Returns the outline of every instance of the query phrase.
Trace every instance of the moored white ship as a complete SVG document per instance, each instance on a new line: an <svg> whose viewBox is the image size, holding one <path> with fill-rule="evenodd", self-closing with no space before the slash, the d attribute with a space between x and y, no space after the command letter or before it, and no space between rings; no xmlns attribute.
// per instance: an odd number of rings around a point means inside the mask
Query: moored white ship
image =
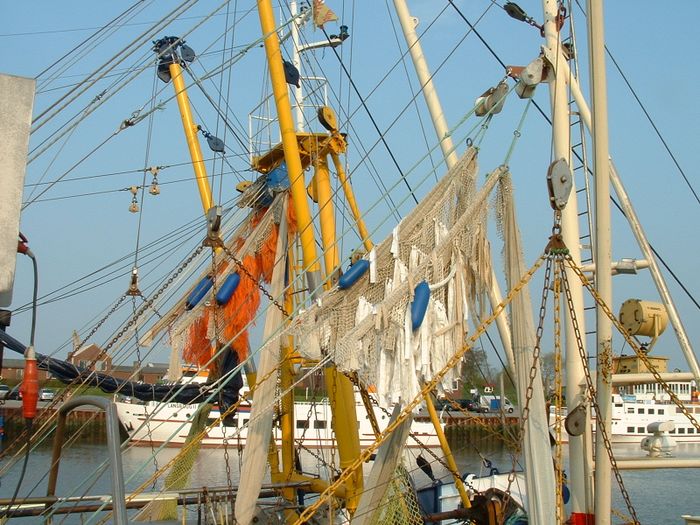
<svg viewBox="0 0 700 525"><path fill-rule="evenodd" d="M612 416L611 439L613 443L638 443L649 434L648 425L657 422L673 422L675 427L669 433L676 442L700 443L700 434L684 413L681 407L673 403L658 383L640 383L618 387L618 392L612 396ZM698 387L694 380L669 382L669 387L683 404L683 408L696 417L700 414L700 405L697 394ZM557 419L557 413L562 420L567 416L565 411L550 407L550 424L554 425ZM568 434L562 430L562 440L568 443ZM596 419L593 413L592 421L593 431L596 427Z"/></svg>
<svg viewBox="0 0 700 525"><path fill-rule="evenodd" d="M132 443L145 445L166 443L170 446L179 446L184 443L190 429L192 417L199 405L153 402L143 403L116 401L117 412L121 423L127 432ZM298 401L294 402L295 439L307 448L328 448L337 446L337 441L331 427L331 407L326 399L319 401ZM213 425L221 414L216 406L209 415L206 434L202 441L202 446L218 446L224 444L243 447L246 442L250 417L250 404L241 404L231 420L231 425L227 426L221 423ZM407 446L412 447L438 447L440 442L430 421L414 420L411 426L411 434L416 439L409 439ZM375 442L376 437L362 402L358 399L356 403L361 448L365 448ZM389 415L380 413L378 408L375 412L380 429L384 430L389 420ZM273 431L276 443L281 445L281 434L276 426Z"/></svg>

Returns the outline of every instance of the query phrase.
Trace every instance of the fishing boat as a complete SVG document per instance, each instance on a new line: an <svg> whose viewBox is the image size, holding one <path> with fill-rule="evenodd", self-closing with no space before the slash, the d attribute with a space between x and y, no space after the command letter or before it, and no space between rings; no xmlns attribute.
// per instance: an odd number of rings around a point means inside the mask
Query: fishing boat
<svg viewBox="0 0 700 525"><path fill-rule="evenodd" d="M114 402L120 423L132 444L152 446L162 445L178 447L184 444L190 430L193 414L199 409L199 405L173 402L142 402L118 395ZM327 398L318 400L296 399L294 403L295 441L306 449L331 448L337 445L331 427L332 411ZM224 422L218 405L213 407L209 416L209 425L202 440L202 447L222 447L225 443L240 448L245 446L250 416L250 403L239 404L235 416ZM411 426L411 438L406 446L417 448L435 448L441 446L432 423L426 418L414 420ZM359 393L357 391L355 405L359 427L360 447L365 448L375 442L375 433ZM386 412L376 417L381 431L387 426L390 413ZM276 446L282 446L282 436L278 426L273 429ZM202 383L206 381L205 375L195 375L190 378ZM250 391L245 383L242 392ZM378 406L374 398L372 406Z"/></svg>
<svg viewBox="0 0 700 525"><path fill-rule="evenodd" d="M700 371L653 252L607 152L601 2L591 1L585 12L568 3L544 1L542 19L511 2L482 6L500 36L511 23L523 40L509 43L508 60L495 67L476 59L476 47L459 48L469 36L486 43L473 13L453 2L421 7L429 23L412 19L403 0L393 2L406 42L388 63L378 43L396 46L373 5L363 18L333 2L282 6L277 17L269 0L245 8L226 2L212 7L186 0L164 15L149 3L136 2L38 75L39 103L31 114L32 81L3 90L24 95L4 105L12 123L25 122L14 147L25 152L30 130L27 189L21 198L24 162L18 162L8 181L17 185L8 254L13 270L21 206L23 213L21 253L55 253L54 266L74 268L76 256L45 217L64 215L33 211L76 197L92 202L66 218L72 240L87 226L91 241L78 258L101 268L76 274L12 311L16 319L42 308L66 331L78 330L82 344L97 338L113 362L135 364L132 381L115 381L94 366L70 366L61 360L66 347L48 338L59 329L40 326L39 339L0 333L5 346L26 356L25 401L37 390L35 363L71 384L68 396L93 386L144 401L119 405L129 430L156 448L178 444L177 458L125 494L118 444L112 443L113 496L84 500L84 486L57 496L58 456L47 467L47 494L18 493L1 507L6 516L96 513L90 519L127 523L127 507L139 507L138 520L187 520L188 504L218 522L499 523L527 518L537 524L610 522L611 473L619 481L631 522L640 523L618 470L648 467L650 463L614 460L612 349L633 351L697 434L698 420L649 359L640 337L661 335L657 318L646 331L631 333L612 315L610 277L648 267L696 382ZM461 472L431 399L455 387L464 356L497 329L500 358L513 374L520 415L512 469L474 478ZM205 444L239 456L238 484L229 471L214 499L206 487L189 487L189 474ZM639 245L639 261L612 263L608 236L608 174ZM159 385L142 382L144 361L167 351L174 371L185 361L209 370L206 385ZM422 478L403 457L420 425L431 425L429 444L440 443L441 453L419 463L440 464L448 475L415 494ZM552 450L540 362L545 328L549 329L556 360L555 400L561 405L565 390L567 428L555 424ZM55 428L57 456L63 445L63 421L35 415L27 401L27 429L15 448L27 451ZM301 469L298 450L310 431L321 431L331 457L318 457L318 473ZM592 114L579 83L587 78L574 37L586 17L590 21ZM326 401L303 404L294 393L313 374L324 376ZM70 296L88 301L85 325L64 327ZM398 70L410 54L419 80L406 80L407 97L400 96ZM446 46L457 58L430 70L422 46L440 58ZM449 112L442 109L433 80L450 85ZM596 182L596 230L583 190ZM698 467L700 462L656 458L655 466ZM76 84L60 85L82 66L95 71ZM70 180L94 185L90 191L58 192ZM590 338L585 327L587 305L599 312ZM541 290L539 317L533 318L529 290ZM17 297L24 299L30 278L19 272ZM89 401L106 410L109 426L116 417L115 404ZM549 103L553 124L531 118ZM239 396L244 374L251 386L251 404ZM505 278L498 277L495 247L504 253ZM526 171L540 172L541 189L524 178ZM588 348L597 348L597 374L592 374ZM5 473L21 463L19 452L1 467ZM586 129L595 127L593 164ZM594 469L591 415L597 416ZM102 47L111 48L107 60L92 57ZM572 501L564 507L565 470ZM560 445L569 439L568 469ZM415 421L422 406L430 423ZM421 125L429 113L435 133ZM112 118L108 132L96 116ZM80 402L70 399L60 417ZM494 221L501 239L488 235ZM465 66L480 74L466 79Z"/></svg>

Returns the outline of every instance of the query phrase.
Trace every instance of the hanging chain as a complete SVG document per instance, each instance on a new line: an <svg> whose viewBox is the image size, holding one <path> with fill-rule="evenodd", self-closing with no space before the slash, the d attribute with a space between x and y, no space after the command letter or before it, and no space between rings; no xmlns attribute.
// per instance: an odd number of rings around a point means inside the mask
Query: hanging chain
<svg viewBox="0 0 700 525"><path fill-rule="evenodd" d="M234 494L232 482L232 476L230 463L229 448L229 443L227 433L227 428L225 424L222 424L223 438L223 444L225 465L227 485L230 499L233 503Z"/></svg>
<svg viewBox="0 0 700 525"><path fill-rule="evenodd" d="M140 306L138 311L116 334L105 347L95 361L106 354L111 347L135 324L137 320L160 296L184 270L203 250L204 246L200 245L154 294Z"/></svg>
<svg viewBox="0 0 700 525"><path fill-rule="evenodd" d="M223 250L234 262L239 270L257 286L261 292L266 297L282 312L285 317L289 317L289 313L285 309L259 282L244 265L242 261L236 257L234 253L229 248L222 244L221 246Z"/></svg>
<svg viewBox="0 0 700 525"><path fill-rule="evenodd" d="M107 313L91 330L88 334L79 344L76 350L82 347L97 331L107 320L119 307L126 298L128 294L123 294L117 301L115 304Z"/></svg>
<svg viewBox="0 0 700 525"><path fill-rule="evenodd" d="M157 459L157 456L153 441L151 438L152 434L151 425L151 418L146 416L145 421L146 429L149 440L154 468L154 471L158 471L159 467ZM136 347L137 365L137 370L140 371L142 367L142 363L139 342L138 326L134 331L134 338ZM133 315L135 316L137 311L136 302L136 296L132 296L132 307ZM155 491L156 487L155 478L151 489ZM138 374L135 380L139 380Z"/></svg>
<svg viewBox="0 0 700 525"><path fill-rule="evenodd" d="M562 354L561 335L561 268L559 264L555 264L553 286L554 296L553 300L554 304L554 350L555 384L554 388L555 394L555 411L559 410L562 391L561 370L561 358ZM563 523L564 510L563 503L562 489L564 481L564 472L562 458L563 449L561 439L562 435L560 422L558 418L555 428L555 461L554 461L556 481L556 522L559 524ZM549 410L546 415L549 417Z"/></svg>
<svg viewBox="0 0 700 525"><path fill-rule="evenodd" d="M613 313L596 292L593 285L569 256L566 260L568 265L580 279L582 283L589 291L592 295L594 299L612 323L622 335L626 341L645 365L654 378L662 387L669 396L671 400L693 425L700 433L700 423L693 416L672 390L670 386L661 376L657 369L649 360L648 356L641 349L633 337L627 332Z"/></svg>
<svg viewBox="0 0 700 525"><path fill-rule="evenodd" d="M588 397L590 402L597 414L601 414L595 395L595 388L593 383L588 365L584 347L583 340L575 311L567 276L565 270L562 273L562 281L568 308L570 313L571 322L580 358L582 363L587 386ZM612 470L620 489L621 494L635 525L639 525L640 523L635 510L632 504L630 496L626 489L614 455L612 449L612 445L608 435L607 430L604 425L599 424L596 428L596 432L600 432L611 466ZM566 259L573 271L577 273L578 268L573 262L570 255L566 254L559 254L557 258L558 263L562 265ZM589 288L590 291L595 292Z"/></svg>

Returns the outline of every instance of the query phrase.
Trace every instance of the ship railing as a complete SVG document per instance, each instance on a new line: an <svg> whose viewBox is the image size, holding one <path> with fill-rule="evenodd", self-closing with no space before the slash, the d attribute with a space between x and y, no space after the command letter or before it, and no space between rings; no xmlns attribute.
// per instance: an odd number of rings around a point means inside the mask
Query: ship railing
<svg viewBox="0 0 700 525"><path fill-rule="evenodd" d="M275 112L274 96L270 94L261 101L248 115L248 132L249 140L248 147L249 161L252 165L253 157L262 155L281 142L281 136L278 123L278 118ZM319 108L328 105L328 82L325 77L317 76L304 76L300 78L304 91L301 101L296 100L295 91L293 87L289 91L298 128L306 129L312 125L317 126L317 113ZM301 117L297 116L299 107L301 111Z"/></svg>

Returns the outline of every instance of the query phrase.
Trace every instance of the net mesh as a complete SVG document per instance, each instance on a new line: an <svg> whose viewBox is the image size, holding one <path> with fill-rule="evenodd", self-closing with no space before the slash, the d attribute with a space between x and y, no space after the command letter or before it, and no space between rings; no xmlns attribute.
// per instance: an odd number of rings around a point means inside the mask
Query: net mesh
<svg viewBox="0 0 700 525"><path fill-rule="evenodd" d="M365 385L376 385L381 404L395 403L416 395L420 381L429 381L432 376L462 343L467 329L466 320L469 309L480 308L491 281L492 274L489 243L486 237L486 222L489 195L498 177L489 177L481 189L476 189L477 162L475 149L469 149L460 160L408 216L401 221L392 234L374 247L376 278L371 282L366 274L346 290L335 289L324 295L322 300L296 319L288 330L298 343L298 351L311 360L328 353L342 372L355 372ZM410 328L410 310L415 288L422 280L431 285L429 313L423 322L427 333L420 334ZM455 378L448 373L442 382L448 386Z"/></svg>
<svg viewBox="0 0 700 525"><path fill-rule="evenodd" d="M406 524L411 525L422 525L424 522L417 498L416 493L407 470L403 465L399 465L396 470L380 506L376 510L371 522L386 525L402 525Z"/></svg>

